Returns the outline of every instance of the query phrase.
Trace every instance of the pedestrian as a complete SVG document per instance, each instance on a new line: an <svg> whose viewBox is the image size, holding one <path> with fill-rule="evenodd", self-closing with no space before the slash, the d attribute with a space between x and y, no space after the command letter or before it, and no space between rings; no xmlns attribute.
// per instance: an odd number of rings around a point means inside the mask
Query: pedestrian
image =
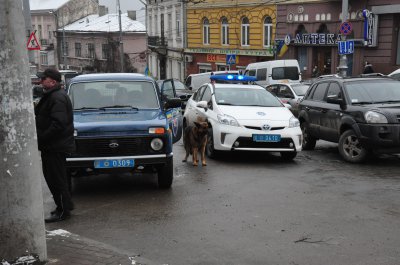
<svg viewBox="0 0 400 265"><path fill-rule="evenodd" d="M51 212L51 216L44 221L48 223L61 221L70 217L70 212L74 207L72 202L67 180L66 161L66 154L74 151L75 147L74 138L73 115L72 104L67 94L61 87L61 75L59 71L52 69L46 69L40 76L43 89L43 95L41 100L35 107L36 124L38 143L38 147L41 152L42 166L43 174L56 205L56 209Z"/></svg>
<svg viewBox="0 0 400 265"><path fill-rule="evenodd" d="M363 74L367 74L374 73L374 71L372 67L372 63L371 65L367 60L365 63Z"/></svg>

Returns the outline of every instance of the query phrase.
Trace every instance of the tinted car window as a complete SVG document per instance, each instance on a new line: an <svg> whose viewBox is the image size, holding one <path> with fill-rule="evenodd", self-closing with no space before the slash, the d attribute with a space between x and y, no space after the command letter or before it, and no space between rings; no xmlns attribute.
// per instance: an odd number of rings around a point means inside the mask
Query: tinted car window
<svg viewBox="0 0 400 265"><path fill-rule="evenodd" d="M282 97L287 98L293 97L293 94L288 86L284 85L280 85L278 94L277 95L278 97Z"/></svg>
<svg viewBox="0 0 400 265"><path fill-rule="evenodd" d="M172 80L168 80L170 81L165 81L163 85L162 91L166 98L174 98L174 92L172 82Z"/></svg>
<svg viewBox="0 0 400 265"><path fill-rule="evenodd" d="M327 94L327 96L331 96L336 95L340 98L342 97L341 92L341 91L340 87L338 83L331 83L329 86Z"/></svg>
<svg viewBox="0 0 400 265"><path fill-rule="evenodd" d="M278 85L270 85L272 86L268 86L267 89L269 92L275 95L279 94L278 93Z"/></svg>
<svg viewBox="0 0 400 265"><path fill-rule="evenodd" d="M257 72L257 80L266 80L267 70L266 68L261 68L263 69L258 69Z"/></svg>
<svg viewBox="0 0 400 265"><path fill-rule="evenodd" d="M352 103L359 103L363 102L368 103L372 103L392 101L400 101L400 82L393 80L384 80L381 79L377 80L371 80L356 82L350 82L345 84L348 95Z"/></svg>
<svg viewBox="0 0 400 265"><path fill-rule="evenodd" d="M297 67L277 67L272 69L272 79L276 80L281 79L299 80L299 72Z"/></svg>
<svg viewBox="0 0 400 265"><path fill-rule="evenodd" d="M186 79L185 83L187 87L188 85L188 88L191 84L191 81L192 77L190 76L189 75Z"/></svg>
<svg viewBox="0 0 400 265"><path fill-rule="evenodd" d="M255 76L256 74L256 70L249 70L247 73L248 76Z"/></svg>
<svg viewBox="0 0 400 265"><path fill-rule="evenodd" d="M326 92L327 86L328 88L328 83L322 83L318 84L314 91L313 96L312 94L312 99L318 101L323 101Z"/></svg>
<svg viewBox="0 0 400 265"><path fill-rule="evenodd" d="M194 101L199 101L205 88L204 86L200 88L199 88L194 95L193 98Z"/></svg>
<svg viewBox="0 0 400 265"><path fill-rule="evenodd" d="M304 96L308 90L309 89L309 85L305 85L301 84L299 85L292 85L293 90L295 91L296 95L300 96Z"/></svg>

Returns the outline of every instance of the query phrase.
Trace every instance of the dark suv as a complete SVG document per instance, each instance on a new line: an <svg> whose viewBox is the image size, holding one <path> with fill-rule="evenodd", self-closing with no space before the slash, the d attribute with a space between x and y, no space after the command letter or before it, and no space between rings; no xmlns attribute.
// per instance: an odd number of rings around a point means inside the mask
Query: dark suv
<svg viewBox="0 0 400 265"><path fill-rule="evenodd" d="M319 80L312 85L299 106L299 118L303 134L303 150L314 150L316 140L320 139L337 143L341 155L346 161L355 163L364 161L369 153L400 153L400 82L392 79L379 77L359 78L341 78L332 77Z"/></svg>

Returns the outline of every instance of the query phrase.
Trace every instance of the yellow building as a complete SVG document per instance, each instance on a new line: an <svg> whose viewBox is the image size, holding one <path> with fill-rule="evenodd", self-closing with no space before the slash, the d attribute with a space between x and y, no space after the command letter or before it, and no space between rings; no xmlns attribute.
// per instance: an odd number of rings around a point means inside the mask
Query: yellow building
<svg viewBox="0 0 400 265"><path fill-rule="evenodd" d="M243 69L249 63L259 61L271 60L275 56L273 52L276 20L276 5L266 5L265 1L239 1L207 0L203 2L194 4L192 3L187 5L187 47L185 50L187 66L187 74L211 71L233 69ZM236 62L231 60L236 58Z"/></svg>

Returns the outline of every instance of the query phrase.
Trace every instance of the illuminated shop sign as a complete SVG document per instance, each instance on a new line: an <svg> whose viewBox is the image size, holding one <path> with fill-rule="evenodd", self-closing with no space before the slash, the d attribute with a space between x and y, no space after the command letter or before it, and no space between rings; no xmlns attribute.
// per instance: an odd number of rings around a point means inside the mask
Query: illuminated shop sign
<svg viewBox="0 0 400 265"><path fill-rule="evenodd" d="M332 46L337 45L338 41L342 41L342 35L338 34L328 33L311 33L307 34L296 34L295 38L294 39L294 44L301 45L328 45Z"/></svg>

